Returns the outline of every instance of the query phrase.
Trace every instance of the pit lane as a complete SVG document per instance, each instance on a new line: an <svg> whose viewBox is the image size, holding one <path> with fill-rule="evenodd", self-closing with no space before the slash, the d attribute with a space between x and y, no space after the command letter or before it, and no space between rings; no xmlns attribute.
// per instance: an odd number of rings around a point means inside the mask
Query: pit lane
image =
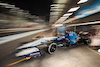
<svg viewBox="0 0 100 67"><path fill-rule="evenodd" d="M83 44L79 44L77 45L71 46L67 48L65 47L57 47L57 49L54 54L51 55L46 52L45 49L46 46L44 45L38 46L42 48L40 50L42 54L42 56L34 58L32 58L29 60L25 60L16 64L11 65L10 67L99 67L100 65L100 55L91 50L87 45ZM7 65L18 61L24 59L24 57L15 57L15 54L13 53L9 54L11 53L7 53L5 56L0 59L0 67L8 67ZM11 44L11 42L7 43L12 45L14 42L15 46L12 47L11 50L18 46L18 44L21 44L17 42L20 42L18 41L22 42L22 40L25 41L30 41L33 36L33 35L20 39L18 39L12 42ZM49 33L49 35L52 33L48 32L46 36L48 36ZM37 35L39 35L38 33ZM35 34L34 36L36 36ZM28 39L26 40L24 39Z"/></svg>
<svg viewBox="0 0 100 67"><path fill-rule="evenodd" d="M100 58L100 55L90 50L88 46L86 45L84 45L80 44L82 45L75 45L67 48L65 47L58 47L54 54L52 55L48 54L45 50L44 52L44 47L41 52L42 52L42 56L30 59L31 60L24 61L11 66L9 67L99 67L100 65L100 60L99 62ZM14 54L11 54L7 55L4 59L3 57L0 61L0 66L3 67L7 67L7 65L16 61L23 59L23 57L14 57Z"/></svg>

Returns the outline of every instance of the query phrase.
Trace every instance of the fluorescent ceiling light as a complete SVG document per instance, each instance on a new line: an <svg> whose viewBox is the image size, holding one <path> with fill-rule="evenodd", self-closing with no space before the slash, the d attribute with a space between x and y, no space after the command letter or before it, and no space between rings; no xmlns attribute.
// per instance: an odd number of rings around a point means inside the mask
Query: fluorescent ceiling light
<svg viewBox="0 0 100 67"><path fill-rule="evenodd" d="M87 2L89 0L81 0L76 4L79 4Z"/></svg>
<svg viewBox="0 0 100 67"><path fill-rule="evenodd" d="M58 15L63 12L50 12L50 15Z"/></svg>
<svg viewBox="0 0 100 67"><path fill-rule="evenodd" d="M63 9L67 7L68 7L68 5L62 4L61 3L58 7Z"/></svg>
<svg viewBox="0 0 100 67"><path fill-rule="evenodd" d="M1 5L5 6L10 4L5 3L0 3L0 5Z"/></svg>
<svg viewBox="0 0 100 67"><path fill-rule="evenodd" d="M54 3L67 3L71 0L54 0L53 4Z"/></svg>
<svg viewBox="0 0 100 67"><path fill-rule="evenodd" d="M50 9L50 11L55 11L62 12L64 10L62 9Z"/></svg>
<svg viewBox="0 0 100 67"><path fill-rule="evenodd" d="M4 7L6 8L15 8L15 5L8 5L6 6Z"/></svg>
<svg viewBox="0 0 100 67"><path fill-rule="evenodd" d="M73 14L74 13L68 13L66 14L62 15L64 16L69 16Z"/></svg>
<svg viewBox="0 0 100 67"><path fill-rule="evenodd" d="M57 5L52 5L51 8L61 8L62 9L68 7L68 6L64 4L61 4Z"/></svg>
<svg viewBox="0 0 100 67"><path fill-rule="evenodd" d="M62 26L64 25L62 24L59 24L55 25L55 27Z"/></svg>
<svg viewBox="0 0 100 67"><path fill-rule="evenodd" d="M68 10L68 12L72 12L76 11L81 7L77 6L79 7L70 8L72 9Z"/></svg>
<svg viewBox="0 0 100 67"><path fill-rule="evenodd" d="M52 6L59 6L59 4L51 4L53 5L49 5Z"/></svg>
<svg viewBox="0 0 100 67"><path fill-rule="evenodd" d="M16 7L11 9L9 10L17 10L21 9Z"/></svg>

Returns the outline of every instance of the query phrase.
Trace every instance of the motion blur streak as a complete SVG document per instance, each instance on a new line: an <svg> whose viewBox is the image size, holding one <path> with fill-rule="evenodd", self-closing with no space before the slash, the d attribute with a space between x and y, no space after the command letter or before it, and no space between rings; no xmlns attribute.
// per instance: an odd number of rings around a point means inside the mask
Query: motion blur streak
<svg viewBox="0 0 100 67"><path fill-rule="evenodd" d="M26 60L30 59L32 57L28 57L20 60L7 65L7 66L11 66L23 61Z"/></svg>
<svg viewBox="0 0 100 67"><path fill-rule="evenodd" d="M24 37L34 34L44 31L49 30L47 29L43 29L41 30L33 31L24 33L13 35L5 37L0 38L1 42L0 40L0 44L1 44L14 40ZM10 38L10 39L9 40L9 38Z"/></svg>

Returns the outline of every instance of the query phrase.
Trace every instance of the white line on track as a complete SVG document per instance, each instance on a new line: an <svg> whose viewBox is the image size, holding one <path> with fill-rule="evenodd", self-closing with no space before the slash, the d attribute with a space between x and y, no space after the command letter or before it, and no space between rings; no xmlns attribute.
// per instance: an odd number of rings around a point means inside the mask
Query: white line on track
<svg viewBox="0 0 100 67"><path fill-rule="evenodd" d="M86 48L87 48L91 51L97 54L99 54L99 52L97 52L90 48L86 46Z"/></svg>

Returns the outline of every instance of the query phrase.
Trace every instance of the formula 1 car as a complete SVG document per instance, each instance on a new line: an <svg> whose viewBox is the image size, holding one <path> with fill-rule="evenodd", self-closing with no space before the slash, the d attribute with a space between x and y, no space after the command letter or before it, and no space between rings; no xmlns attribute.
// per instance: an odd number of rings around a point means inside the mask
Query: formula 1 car
<svg viewBox="0 0 100 67"><path fill-rule="evenodd" d="M66 46L67 47L73 44L76 44L78 41L79 40L77 34L74 32L70 32L65 35L60 36L56 37L45 37L41 38L29 43L24 44L21 46L15 49L18 50L20 50L14 55L17 57L21 56L25 56L26 58L29 57L34 57L41 56L41 54L40 47L38 46L45 45L46 45L46 49L48 50L46 50L49 54L53 54L55 51L58 45L59 46Z"/></svg>
<svg viewBox="0 0 100 67"><path fill-rule="evenodd" d="M46 45L46 48L48 48L47 52L51 54L52 53L56 50L56 44L51 44L51 41L55 40L57 37L42 37L44 38L40 38L32 42L27 43L22 45L23 46L18 46L20 47L16 48L16 52L15 55L16 57L25 56L26 58L29 57L34 57L41 56L41 50L40 52L41 47L39 46Z"/></svg>

